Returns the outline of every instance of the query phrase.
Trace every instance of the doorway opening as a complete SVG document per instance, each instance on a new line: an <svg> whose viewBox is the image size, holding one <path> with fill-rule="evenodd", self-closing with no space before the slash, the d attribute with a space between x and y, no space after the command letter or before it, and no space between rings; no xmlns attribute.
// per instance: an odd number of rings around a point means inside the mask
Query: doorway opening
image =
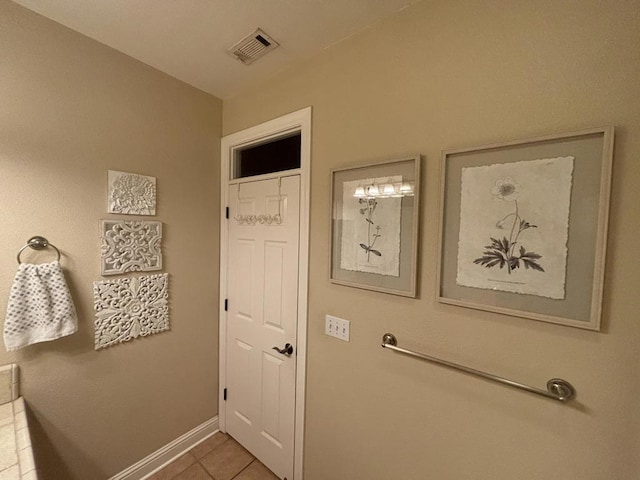
<svg viewBox="0 0 640 480"><path fill-rule="evenodd" d="M220 369L219 420L220 430L234 436L281 478L291 480L302 479L306 356L309 234L311 108L310 107L222 138L221 158L221 257L220 280Z"/></svg>

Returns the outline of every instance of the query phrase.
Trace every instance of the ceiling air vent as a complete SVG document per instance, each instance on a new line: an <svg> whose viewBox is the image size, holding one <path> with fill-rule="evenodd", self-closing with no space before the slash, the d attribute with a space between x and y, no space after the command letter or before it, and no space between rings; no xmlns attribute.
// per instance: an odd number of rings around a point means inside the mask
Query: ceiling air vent
<svg viewBox="0 0 640 480"><path fill-rule="evenodd" d="M270 51L278 47L280 45L263 31L260 29L256 29L253 33L239 41L233 46L226 51L247 66Z"/></svg>

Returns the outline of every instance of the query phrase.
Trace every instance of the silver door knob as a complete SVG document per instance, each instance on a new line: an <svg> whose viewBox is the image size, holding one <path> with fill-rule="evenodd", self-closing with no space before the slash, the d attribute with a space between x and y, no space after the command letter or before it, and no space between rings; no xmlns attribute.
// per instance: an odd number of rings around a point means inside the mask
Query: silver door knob
<svg viewBox="0 0 640 480"><path fill-rule="evenodd" d="M281 354L289 356L294 352L294 348L291 344L287 343L286 343L284 347L285 348L280 349L280 348L274 346L272 349L277 351Z"/></svg>

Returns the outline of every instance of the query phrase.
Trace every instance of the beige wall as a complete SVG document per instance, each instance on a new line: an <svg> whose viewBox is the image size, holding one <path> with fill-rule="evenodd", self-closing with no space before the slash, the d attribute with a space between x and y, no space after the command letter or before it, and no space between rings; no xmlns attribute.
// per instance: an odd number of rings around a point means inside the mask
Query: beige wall
<svg viewBox="0 0 640 480"><path fill-rule="evenodd" d="M636 244L640 227L633 213L639 201L640 149L640 1L469 2L455 1L419 4L311 59L308 64L224 103L224 130L227 134L309 105L313 105L312 204L307 426L305 454L306 480L393 478L451 480L537 479L636 480L640 469L638 343L640 336ZM4 311L17 251L31 235L43 234L64 251L63 261L81 319L77 335L9 354L0 349L0 364L18 362L22 368L23 392L31 407L37 458L44 479L101 479L111 476L217 413L217 198L221 102L114 51L4 0L0 2L0 212L0 311ZM608 124L616 125L616 147L602 333L598 333L441 305L434 301L440 150ZM419 299L412 300L332 285L328 282L329 168L419 151L424 154ZM97 352L93 351L92 281L99 280L99 219L115 217L106 213L106 170L130 171L158 177L158 220L165 222L165 271L171 273L171 331ZM541 387L551 375L567 378L578 388L578 400L566 406L383 351L378 344L384 331L393 331L404 345ZM348 344L323 336L323 316L327 313L351 319L352 340Z"/></svg>
<svg viewBox="0 0 640 480"><path fill-rule="evenodd" d="M3 319L9 289L16 267L15 252L33 235L44 235L63 251L63 263L79 315L79 331L75 335L8 354L0 347L0 364L18 362L22 373L22 392L31 408L30 418L35 434L36 459L45 479L101 480L115 474L217 414L218 171L221 124L221 101L12 3L0 0L0 260L0 309ZM93 311L92 282L99 279L100 219L119 217L106 213L107 169L139 173L157 177L158 199L157 220L164 222L164 271L170 274L171 331L96 352L93 347Z"/></svg>
<svg viewBox="0 0 640 480"><path fill-rule="evenodd" d="M640 478L638 425L640 386L638 343L640 339L637 245L640 231L636 213L640 198L640 94L640 1L467 1L424 1L332 48L298 68L224 103L223 131L228 134L309 105L313 106L310 297L305 480L388 478L450 480L542 479L623 480ZM603 329L600 333L438 304L435 300L435 285L440 153L443 149L484 144L609 124L616 125L616 146L604 305ZM419 299L413 300L329 284L329 169L371 160L388 158L415 151L425 154L420 250ZM554 375L569 379L578 390L578 399L567 406L385 351L379 347L383 332L393 331L403 345L541 387ZM323 315L332 314L352 320L350 344L323 335Z"/></svg>

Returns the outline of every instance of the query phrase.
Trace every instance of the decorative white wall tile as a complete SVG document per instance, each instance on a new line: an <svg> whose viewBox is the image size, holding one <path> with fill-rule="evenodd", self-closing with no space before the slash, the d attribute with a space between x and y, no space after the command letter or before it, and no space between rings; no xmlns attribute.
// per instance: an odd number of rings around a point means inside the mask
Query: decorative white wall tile
<svg viewBox="0 0 640 480"><path fill-rule="evenodd" d="M108 170L108 212L111 213L141 215L155 215L156 211L156 178L130 173Z"/></svg>
<svg viewBox="0 0 640 480"><path fill-rule="evenodd" d="M162 269L162 255L161 251L162 229L162 223L154 221L136 221L102 220L101 275L112 275L135 271L153 271Z"/></svg>
<svg viewBox="0 0 640 480"><path fill-rule="evenodd" d="M95 319L95 350L119 343L161 332L169 329L168 295L168 274L159 274L155 275L143 276L93 282Z"/></svg>

